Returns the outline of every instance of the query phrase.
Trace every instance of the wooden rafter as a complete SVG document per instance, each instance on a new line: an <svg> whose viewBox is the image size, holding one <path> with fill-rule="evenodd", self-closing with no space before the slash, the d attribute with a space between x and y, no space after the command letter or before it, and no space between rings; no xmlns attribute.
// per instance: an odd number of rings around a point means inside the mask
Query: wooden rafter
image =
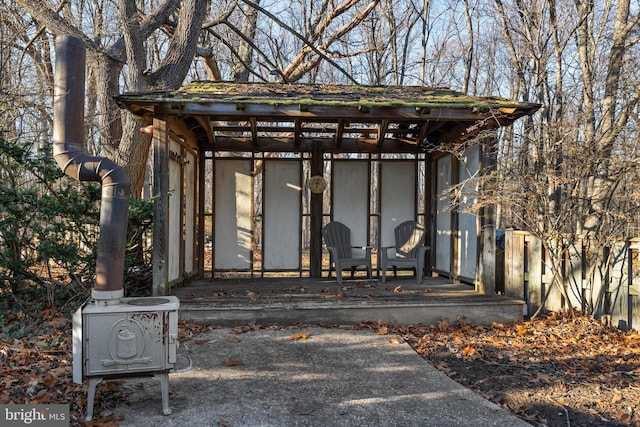
<svg viewBox="0 0 640 427"><path fill-rule="evenodd" d="M377 139L378 147L381 148L383 144L387 130L389 126L389 120L382 120L378 128L378 132Z"/></svg>

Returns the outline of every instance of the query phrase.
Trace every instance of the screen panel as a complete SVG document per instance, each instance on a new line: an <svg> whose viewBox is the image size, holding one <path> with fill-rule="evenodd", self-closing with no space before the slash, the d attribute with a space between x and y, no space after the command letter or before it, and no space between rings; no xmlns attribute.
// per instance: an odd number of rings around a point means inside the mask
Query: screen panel
<svg viewBox="0 0 640 427"><path fill-rule="evenodd" d="M451 237L452 221L450 207L450 197L442 193L449 188L451 184L451 156L446 156L437 160L436 193L436 231L435 242L436 246L435 251L435 268L440 271L451 273L451 250L452 246Z"/></svg>
<svg viewBox="0 0 640 427"><path fill-rule="evenodd" d="M169 236L168 247L168 280L171 282L182 277L180 269L180 254L183 243L181 229L181 201L182 193L181 166L179 162L171 158L169 160L169 207L168 232ZM180 153L182 148L178 142L170 140L170 151Z"/></svg>
<svg viewBox="0 0 640 427"><path fill-rule="evenodd" d="M184 269L186 273L191 273L196 269L194 256L196 229L196 186L198 181L197 168L197 158L192 152L188 151L186 152L185 177L186 179L185 192L185 248Z"/></svg>
<svg viewBox="0 0 640 427"><path fill-rule="evenodd" d="M251 160L215 160L215 203L214 222L215 242L214 263L215 269L228 269L249 270L251 265L252 233L253 229L252 200L253 194L252 189L253 183L251 173Z"/></svg>
<svg viewBox="0 0 640 427"><path fill-rule="evenodd" d="M265 270L294 269L300 269L301 193L302 189L301 182L301 165L300 161L274 160L269 160L264 162L264 211L263 215L264 227L263 262Z"/></svg>
<svg viewBox="0 0 640 427"><path fill-rule="evenodd" d="M415 220L416 192L416 169L415 162L411 161L395 161L391 162L384 162L380 165L381 169L380 189L381 207L380 213L381 219L381 225L380 246L391 246L395 245L394 229L403 222L409 220Z"/></svg>
<svg viewBox="0 0 640 427"><path fill-rule="evenodd" d="M351 229L351 243L355 246L368 246L369 198L369 163L365 161L346 160L348 161L335 161L333 165L333 175L332 180L333 202L332 206L333 220L341 222Z"/></svg>
<svg viewBox="0 0 640 427"><path fill-rule="evenodd" d="M459 258L457 274L462 277L470 279L475 279L477 259L478 242L477 217L475 213L465 212L465 208L471 208L475 203L477 191L477 178L478 171L480 150L478 146L473 146L466 149L464 155L460 161L459 178L459 183L464 183L460 190L461 204L458 218L459 224L458 255Z"/></svg>

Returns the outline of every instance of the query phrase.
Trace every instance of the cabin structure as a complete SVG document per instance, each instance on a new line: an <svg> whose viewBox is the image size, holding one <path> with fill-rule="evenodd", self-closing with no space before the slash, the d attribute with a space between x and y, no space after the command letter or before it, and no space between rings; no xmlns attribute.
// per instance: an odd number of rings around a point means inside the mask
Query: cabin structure
<svg viewBox="0 0 640 427"><path fill-rule="evenodd" d="M317 278L328 272L328 257L322 241L321 227L330 221L340 221L349 227L354 244L376 248L392 244L394 227L407 220L415 220L426 227L426 275L445 275L453 280L472 283L479 293L495 293L495 262L496 246L493 210L486 208L475 214L452 209L443 191L496 165L497 129L536 112L540 105L490 97L471 97L445 88L348 86L313 84L242 84L203 81L190 83L179 90L121 94L115 101L152 128L153 142L152 194L157 198L154 211L153 244L153 294L167 294L171 286L191 276L221 277L230 272L257 278L278 274ZM461 187L466 202L473 203L476 188Z"/></svg>

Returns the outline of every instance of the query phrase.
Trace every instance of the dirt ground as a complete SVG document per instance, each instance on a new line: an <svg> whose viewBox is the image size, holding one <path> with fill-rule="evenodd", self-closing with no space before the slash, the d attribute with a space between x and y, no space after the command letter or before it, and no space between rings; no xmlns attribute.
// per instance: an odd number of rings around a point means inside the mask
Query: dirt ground
<svg viewBox="0 0 640 427"><path fill-rule="evenodd" d="M487 327L471 327L462 319L429 327L421 325L403 327L378 323L360 324L357 329L370 329L379 334L389 335L389 340L405 340L436 368L446 373L453 379L536 426L640 426L640 334L635 331L624 332L584 316L563 313L510 325L494 324ZM71 376L71 328L69 316L55 308L42 306L28 314L17 309L10 299L0 297L0 404L19 403L66 403L70 405L71 425L83 425L81 414L86 404L86 385L73 384ZM102 404L115 407L128 397L118 389L118 382L109 382L109 399L100 398ZM181 339L195 339L205 325L180 322ZM104 419L92 425L118 425L118 419Z"/></svg>
<svg viewBox="0 0 640 427"><path fill-rule="evenodd" d="M446 324L435 327L390 327L386 325L367 325L381 333L401 336L438 369L446 373L453 379L536 426L640 426L640 334L634 331L623 332L582 316L552 314L546 318L512 325L495 324L490 327L472 327L464 324L464 319L453 325Z"/></svg>

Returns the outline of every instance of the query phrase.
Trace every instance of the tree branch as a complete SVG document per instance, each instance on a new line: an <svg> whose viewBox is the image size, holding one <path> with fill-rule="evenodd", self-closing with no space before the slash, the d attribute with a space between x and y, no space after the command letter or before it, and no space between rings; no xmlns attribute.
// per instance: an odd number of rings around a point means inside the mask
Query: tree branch
<svg viewBox="0 0 640 427"><path fill-rule="evenodd" d="M336 63L328 57L321 51L311 43L308 42L304 36L303 36L294 29L288 25L283 22L274 15L250 0L240 0L250 6L255 8L261 12L266 15L280 26L288 31L301 41L312 50L323 58L337 69L350 80L354 84L359 84L349 73Z"/></svg>

